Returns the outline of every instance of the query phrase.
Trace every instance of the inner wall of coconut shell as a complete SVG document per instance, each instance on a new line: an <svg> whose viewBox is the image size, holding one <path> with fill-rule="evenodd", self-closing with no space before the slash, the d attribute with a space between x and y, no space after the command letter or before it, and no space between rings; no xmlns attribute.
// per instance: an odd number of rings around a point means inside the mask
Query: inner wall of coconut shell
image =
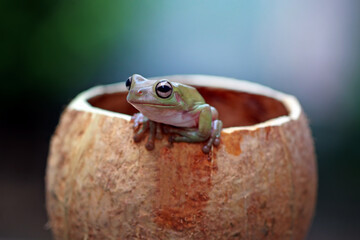
<svg viewBox="0 0 360 240"><path fill-rule="evenodd" d="M217 109L221 120L223 121L224 127L247 126L256 124L275 118L286 115L288 115L288 111L282 103L275 99L265 96L236 91L212 88L204 87L196 87L207 103ZM88 100L88 101L92 106L110 111L132 115L138 111L126 101L127 92L119 92L117 93L105 94L94 97Z"/></svg>

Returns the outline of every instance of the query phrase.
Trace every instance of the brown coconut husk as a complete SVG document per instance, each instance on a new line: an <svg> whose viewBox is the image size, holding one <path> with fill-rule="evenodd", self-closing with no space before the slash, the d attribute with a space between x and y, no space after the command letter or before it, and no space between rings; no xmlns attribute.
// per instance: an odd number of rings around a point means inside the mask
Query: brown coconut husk
<svg viewBox="0 0 360 240"><path fill-rule="evenodd" d="M168 76L169 80L182 82L197 87L208 103L217 109L224 126L219 147L214 147L209 155L201 151L203 144L177 143L170 145L165 138L155 143L154 151L145 150L145 141L134 143L130 115L137 111L125 101L127 92L123 83L93 88L79 95L65 110L51 142L46 177L47 209L51 228L55 239L278 239L302 239L306 236L314 211L317 186L317 173L312 136L305 116L298 101L293 97L254 83L219 77L196 75Z"/></svg>

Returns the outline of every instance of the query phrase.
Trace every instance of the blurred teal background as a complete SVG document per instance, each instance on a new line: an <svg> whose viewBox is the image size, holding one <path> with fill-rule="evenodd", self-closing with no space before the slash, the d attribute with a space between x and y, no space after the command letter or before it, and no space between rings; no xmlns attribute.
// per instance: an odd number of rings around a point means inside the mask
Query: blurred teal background
<svg viewBox="0 0 360 240"><path fill-rule="evenodd" d="M0 136L0 239L51 239L50 231L46 229L46 218L44 198L44 174L49 141L58 121L61 112L69 101L80 92L95 85L124 81L131 74L138 73L147 77L160 75L197 73L219 75L254 81L297 96L309 117L316 145L319 170L319 189L317 210L308 239L359 239L360 233L360 20L360 2L356 0L281 1L207 0L149 1L71 0L36 0L32 1L4 0L0 2L0 77L1 81Z"/></svg>

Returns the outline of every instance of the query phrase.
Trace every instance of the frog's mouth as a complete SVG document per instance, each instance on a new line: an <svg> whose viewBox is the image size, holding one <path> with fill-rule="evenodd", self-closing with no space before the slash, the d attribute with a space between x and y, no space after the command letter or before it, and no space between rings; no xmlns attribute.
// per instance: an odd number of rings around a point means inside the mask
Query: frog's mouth
<svg viewBox="0 0 360 240"><path fill-rule="evenodd" d="M157 103L159 104L154 103L150 103L134 102L130 102L131 104L140 105L148 106L153 107L175 107L178 105L163 104Z"/></svg>

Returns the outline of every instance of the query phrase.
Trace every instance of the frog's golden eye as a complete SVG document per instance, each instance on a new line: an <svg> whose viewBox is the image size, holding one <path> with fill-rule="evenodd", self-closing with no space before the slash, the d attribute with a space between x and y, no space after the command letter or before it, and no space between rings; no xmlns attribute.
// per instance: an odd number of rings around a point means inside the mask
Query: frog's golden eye
<svg viewBox="0 0 360 240"><path fill-rule="evenodd" d="M156 88L156 94L161 98L167 98L171 96L173 89L172 85L168 81L164 80L162 81L161 81L157 84L155 90Z"/></svg>
<svg viewBox="0 0 360 240"><path fill-rule="evenodd" d="M126 81L126 87L129 91L131 87L132 77L129 77Z"/></svg>

